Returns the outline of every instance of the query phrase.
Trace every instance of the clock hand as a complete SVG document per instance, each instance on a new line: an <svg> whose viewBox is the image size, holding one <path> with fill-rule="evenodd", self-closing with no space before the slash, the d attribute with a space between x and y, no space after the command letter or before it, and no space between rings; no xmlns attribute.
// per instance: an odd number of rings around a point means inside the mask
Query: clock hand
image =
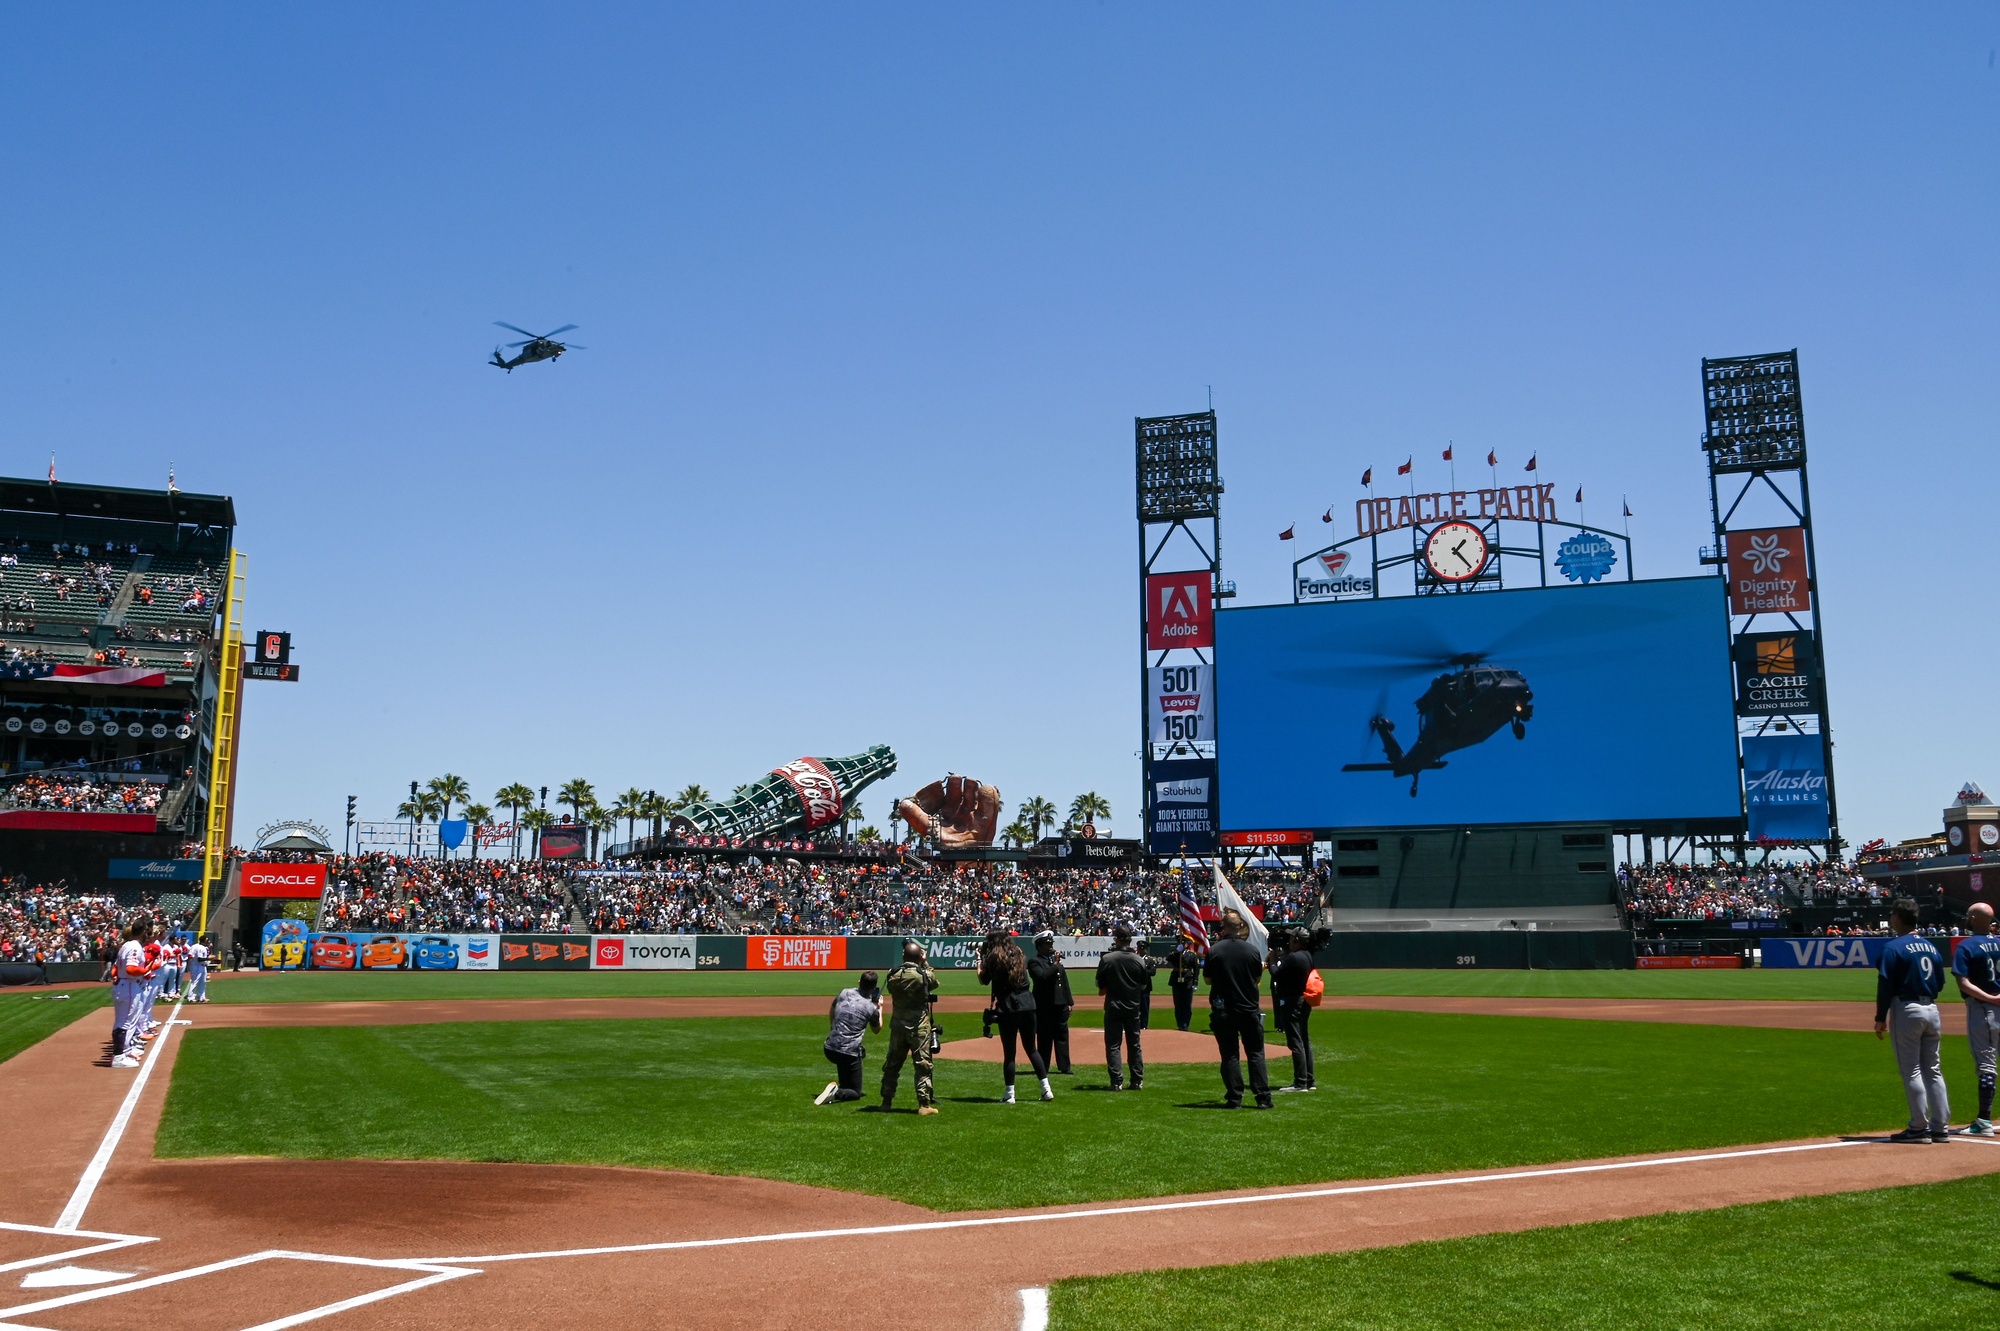
<svg viewBox="0 0 2000 1331"><path fill-rule="evenodd" d="M1471 566L1470 561L1466 559L1462 552L1465 542L1462 540L1452 547L1452 552L1458 559L1461 564L1469 568Z"/></svg>

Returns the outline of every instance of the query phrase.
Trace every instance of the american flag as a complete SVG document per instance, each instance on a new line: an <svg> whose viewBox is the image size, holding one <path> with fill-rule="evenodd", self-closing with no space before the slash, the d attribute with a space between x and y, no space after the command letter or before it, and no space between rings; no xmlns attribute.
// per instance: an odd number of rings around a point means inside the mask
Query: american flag
<svg viewBox="0 0 2000 1331"><path fill-rule="evenodd" d="M1191 877L1184 865L1179 895L1179 910L1182 936L1196 952L1205 955L1209 946L1208 934L1193 891Z"/></svg>

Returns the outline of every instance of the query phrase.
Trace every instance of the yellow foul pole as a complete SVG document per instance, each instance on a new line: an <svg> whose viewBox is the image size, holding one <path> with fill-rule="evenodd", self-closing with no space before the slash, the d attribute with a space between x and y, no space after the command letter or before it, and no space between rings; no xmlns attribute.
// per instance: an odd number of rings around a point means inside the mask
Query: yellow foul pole
<svg viewBox="0 0 2000 1331"><path fill-rule="evenodd" d="M238 713L245 644L243 628L243 598L246 558L240 550L231 550L222 612L223 630L219 653L218 687L214 727L211 735L212 757L209 783L203 880L198 933L207 934L212 894L224 876L233 801Z"/></svg>

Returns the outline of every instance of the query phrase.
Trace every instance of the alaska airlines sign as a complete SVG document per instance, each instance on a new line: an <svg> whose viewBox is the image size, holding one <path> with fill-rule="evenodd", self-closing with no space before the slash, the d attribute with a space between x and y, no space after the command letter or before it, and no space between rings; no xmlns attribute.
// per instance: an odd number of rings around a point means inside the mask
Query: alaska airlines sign
<svg viewBox="0 0 2000 1331"><path fill-rule="evenodd" d="M1499 519L1542 522L1559 521L1553 483L1461 491L1441 492L1356 501L1357 533L1364 536L1455 519Z"/></svg>

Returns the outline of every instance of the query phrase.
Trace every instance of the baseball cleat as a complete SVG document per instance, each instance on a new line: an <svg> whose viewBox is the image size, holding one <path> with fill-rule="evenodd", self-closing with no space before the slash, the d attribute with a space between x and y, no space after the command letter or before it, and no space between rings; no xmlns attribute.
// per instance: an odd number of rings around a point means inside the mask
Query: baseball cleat
<svg viewBox="0 0 2000 1331"><path fill-rule="evenodd" d="M110 1067L121 1069L134 1069L140 1066L139 1061L129 1056L120 1056L111 1062Z"/></svg>
<svg viewBox="0 0 2000 1331"><path fill-rule="evenodd" d="M1889 1136L1885 1140L1892 1143L1916 1143L1929 1144L1932 1140L1932 1134L1926 1129L1915 1129L1907 1128Z"/></svg>
<svg viewBox="0 0 2000 1331"><path fill-rule="evenodd" d="M815 1105L822 1106L830 1102L839 1089L837 1081L828 1083L825 1087L815 1098L813 1102Z"/></svg>
<svg viewBox="0 0 2000 1331"><path fill-rule="evenodd" d="M1962 1130L1964 1135L1981 1136L1990 1136L1995 1135L1995 1126L1991 1121L1982 1118L1973 1120L1967 1127Z"/></svg>
<svg viewBox="0 0 2000 1331"><path fill-rule="evenodd" d="M920 1105L916 1113L920 1116L933 1116L938 1114L939 1110L933 1105Z"/></svg>

